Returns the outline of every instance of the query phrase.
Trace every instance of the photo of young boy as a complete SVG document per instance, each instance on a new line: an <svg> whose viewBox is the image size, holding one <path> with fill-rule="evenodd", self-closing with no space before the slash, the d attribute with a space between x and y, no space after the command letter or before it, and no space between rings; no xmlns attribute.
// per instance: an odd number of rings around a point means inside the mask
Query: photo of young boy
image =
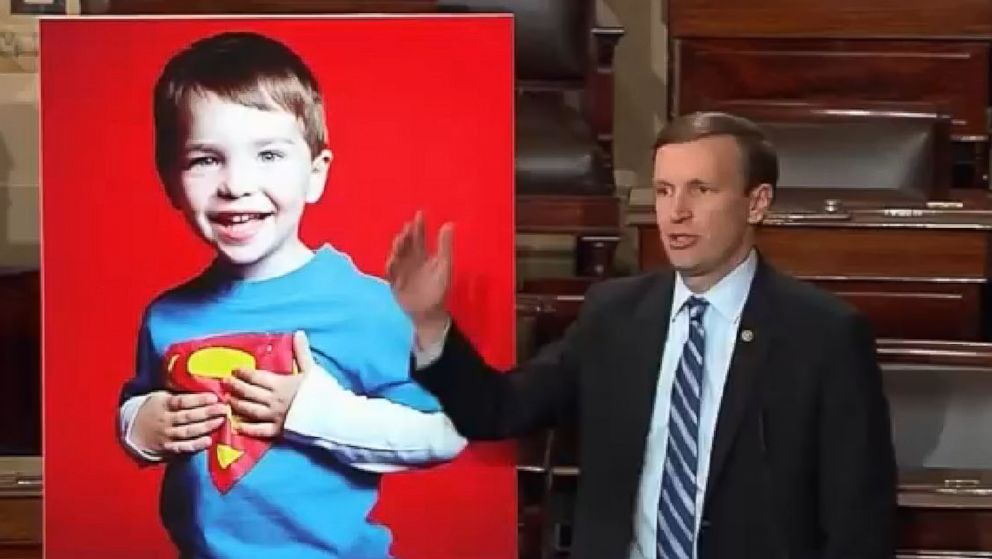
<svg viewBox="0 0 992 559"><path fill-rule="evenodd" d="M138 334L136 372L121 390L118 413L121 443L141 464L165 464L160 513L170 537L183 558L387 558L391 541L388 529L369 520L383 473L431 466L454 459L465 445L434 399L410 379L413 328L384 281L359 271L347 254L326 243L313 250L300 239L300 221L306 207L320 200L332 161L320 88L306 63L285 44L255 32L225 32L201 39L170 58L154 88L155 157L158 174L171 204L181 213L194 233L216 253L212 263L197 276L157 297L146 307Z"/></svg>

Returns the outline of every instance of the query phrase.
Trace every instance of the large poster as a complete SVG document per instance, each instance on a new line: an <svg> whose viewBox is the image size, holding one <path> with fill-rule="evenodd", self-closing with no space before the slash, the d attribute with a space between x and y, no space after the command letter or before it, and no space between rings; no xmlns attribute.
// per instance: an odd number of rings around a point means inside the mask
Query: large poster
<svg viewBox="0 0 992 559"><path fill-rule="evenodd" d="M432 399L408 378L410 331L380 278L395 234L420 210L432 239L443 221L455 224L453 314L492 364L503 367L513 362L512 19L505 17L427 15L394 17L63 19L41 21L42 222L45 533L47 558L177 557L177 550L221 556L366 557L385 549L398 558L507 558L515 555L515 460L509 444L472 444L452 456L404 457L400 466L373 452L359 460L339 443L289 437L287 426L304 412L277 413L283 389L301 396L300 365L317 366L335 388L360 397L353 425L343 403L331 410L307 408L320 427L355 436L358 448L383 430L415 431L414 424L387 425L398 417L360 408L369 399L432 416ZM160 446L156 436L181 437L148 419L170 417L168 428L189 426L183 447ZM314 361L303 361L295 332L303 331ZM232 379L237 369L263 372Z"/></svg>

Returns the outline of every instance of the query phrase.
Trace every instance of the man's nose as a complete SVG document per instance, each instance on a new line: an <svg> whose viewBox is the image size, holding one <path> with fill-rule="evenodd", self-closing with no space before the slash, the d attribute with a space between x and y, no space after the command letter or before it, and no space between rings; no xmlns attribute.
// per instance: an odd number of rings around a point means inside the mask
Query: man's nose
<svg viewBox="0 0 992 559"><path fill-rule="evenodd" d="M669 219L674 222L680 222L690 218L692 214L689 197L684 190L677 190L670 195L669 204Z"/></svg>

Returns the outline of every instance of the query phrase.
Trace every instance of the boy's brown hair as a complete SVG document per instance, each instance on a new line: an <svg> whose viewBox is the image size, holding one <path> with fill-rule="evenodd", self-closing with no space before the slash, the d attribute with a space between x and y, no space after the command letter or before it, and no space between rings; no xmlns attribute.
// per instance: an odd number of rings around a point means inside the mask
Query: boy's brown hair
<svg viewBox="0 0 992 559"><path fill-rule="evenodd" d="M178 162L179 144L183 131L184 114L193 95L210 93L224 100L263 110L282 109L296 116L301 124L311 155L319 154L327 146L327 130L323 103L315 77L300 57L282 43L259 34L247 32L227 32L199 40L171 58L162 71L154 90L155 156L158 173L167 186Z"/></svg>

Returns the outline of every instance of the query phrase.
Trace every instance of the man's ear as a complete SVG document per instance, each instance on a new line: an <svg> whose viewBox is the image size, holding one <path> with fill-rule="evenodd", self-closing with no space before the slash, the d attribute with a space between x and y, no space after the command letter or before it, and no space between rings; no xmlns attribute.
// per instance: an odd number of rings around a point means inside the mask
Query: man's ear
<svg viewBox="0 0 992 559"><path fill-rule="evenodd" d="M313 158L311 168L309 183L306 195L306 202L311 204L317 202L321 197L325 187L330 165L333 159L333 153L328 149L324 149Z"/></svg>
<svg viewBox="0 0 992 559"><path fill-rule="evenodd" d="M753 188L749 194L748 223L752 225L757 225L763 221L773 200L773 189L771 185L767 183L763 183Z"/></svg>

